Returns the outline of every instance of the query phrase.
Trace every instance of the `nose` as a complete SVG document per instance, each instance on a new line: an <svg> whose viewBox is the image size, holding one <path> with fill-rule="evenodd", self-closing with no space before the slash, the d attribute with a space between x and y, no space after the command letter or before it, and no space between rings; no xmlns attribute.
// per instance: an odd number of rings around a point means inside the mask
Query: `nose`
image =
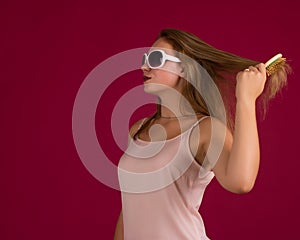
<svg viewBox="0 0 300 240"><path fill-rule="evenodd" d="M141 67L142 72L143 71L147 71L147 72L151 70L151 69L148 65L147 61L145 61L145 62Z"/></svg>

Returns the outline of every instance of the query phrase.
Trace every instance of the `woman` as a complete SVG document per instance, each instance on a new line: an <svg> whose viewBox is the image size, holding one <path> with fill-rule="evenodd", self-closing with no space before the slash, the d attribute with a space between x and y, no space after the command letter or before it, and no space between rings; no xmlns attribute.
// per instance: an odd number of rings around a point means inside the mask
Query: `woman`
<svg viewBox="0 0 300 240"><path fill-rule="evenodd" d="M199 239L208 239L201 216L198 211L206 187L214 176L225 189L231 192L240 194L249 192L253 187L258 173L260 153L256 119L256 101L259 96L265 113L267 101L274 96L285 84L289 66L284 62L267 81L265 64L236 56L214 48L190 33L173 29L164 29L160 34L148 54L144 54L142 69L144 77L144 90L148 93L155 94L158 98L157 111L151 116L135 123L130 130L130 140L128 150L119 162L119 177L122 193L122 210L116 226L115 239L135 240ZM126 173L137 173L128 177ZM214 83L209 85L210 80Z"/></svg>

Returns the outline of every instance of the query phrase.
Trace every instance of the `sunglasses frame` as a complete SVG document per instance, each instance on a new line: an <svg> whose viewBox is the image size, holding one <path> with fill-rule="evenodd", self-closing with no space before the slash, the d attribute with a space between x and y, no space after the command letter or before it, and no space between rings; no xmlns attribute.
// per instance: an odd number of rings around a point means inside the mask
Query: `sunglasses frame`
<svg viewBox="0 0 300 240"><path fill-rule="evenodd" d="M180 62L182 61L178 58L174 56L168 55L165 51L158 49L156 49L151 51L147 54L148 53L144 53L143 57L145 57L145 61L142 65L142 66L147 63L148 66L152 69L156 69L160 68L164 65L167 60L169 61L176 62ZM162 60L160 65L156 67L152 67L149 62L148 59L151 54L152 53L154 52L160 52L162 55Z"/></svg>

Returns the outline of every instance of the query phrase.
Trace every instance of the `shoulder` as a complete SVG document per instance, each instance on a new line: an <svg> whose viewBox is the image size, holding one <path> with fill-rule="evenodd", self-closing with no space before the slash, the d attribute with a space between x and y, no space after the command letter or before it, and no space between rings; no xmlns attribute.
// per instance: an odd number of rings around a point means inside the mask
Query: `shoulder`
<svg viewBox="0 0 300 240"><path fill-rule="evenodd" d="M129 130L129 134L133 139L134 134L137 132L142 125L148 118L143 118L139 120L132 125Z"/></svg>
<svg viewBox="0 0 300 240"><path fill-rule="evenodd" d="M201 134L201 138L204 140L210 140L211 137L215 137L219 138L223 136L224 137L226 138L226 136L228 137L232 136L231 132L227 126L223 122L216 118L209 116L205 117L204 116L202 120L200 117L198 124L194 127L193 132L197 132Z"/></svg>

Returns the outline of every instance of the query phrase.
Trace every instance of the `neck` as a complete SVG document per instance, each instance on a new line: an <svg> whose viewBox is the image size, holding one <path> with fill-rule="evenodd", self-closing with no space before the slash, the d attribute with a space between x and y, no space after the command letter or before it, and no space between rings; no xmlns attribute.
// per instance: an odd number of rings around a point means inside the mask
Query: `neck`
<svg viewBox="0 0 300 240"><path fill-rule="evenodd" d="M175 118L184 116L188 115L190 116L194 113L192 110L188 111L188 109L183 109L183 107L181 107L181 104L188 105L183 103L187 100L184 100L184 99L180 93L178 93L176 94L160 96L159 96L161 108L161 117L168 118Z"/></svg>

